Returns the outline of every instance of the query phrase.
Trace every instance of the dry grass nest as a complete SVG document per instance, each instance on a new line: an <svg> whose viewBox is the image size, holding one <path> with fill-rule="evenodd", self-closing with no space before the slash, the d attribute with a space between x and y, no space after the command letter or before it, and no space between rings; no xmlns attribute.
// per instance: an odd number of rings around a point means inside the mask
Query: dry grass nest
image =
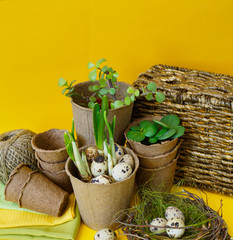
<svg viewBox="0 0 233 240"><path fill-rule="evenodd" d="M206 199L207 205L202 197L196 195L185 190L173 193L161 192L154 190L142 188L138 191L137 198L139 203L127 210L122 212L120 216L125 215L125 221L115 220L122 225L122 230L129 240L143 239L144 240L161 239L165 240L170 239L165 233L161 235L157 235L149 231L150 226L151 228L150 222L155 218L161 217L164 218L165 211L168 206L174 206L180 209L183 213L185 217L185 233L181 239L190 239L197 240L201 239L216 240L226 240L230 239L226 223L222 218L222 201L220 204L220 208L217 212L210 208Z"/></svg>

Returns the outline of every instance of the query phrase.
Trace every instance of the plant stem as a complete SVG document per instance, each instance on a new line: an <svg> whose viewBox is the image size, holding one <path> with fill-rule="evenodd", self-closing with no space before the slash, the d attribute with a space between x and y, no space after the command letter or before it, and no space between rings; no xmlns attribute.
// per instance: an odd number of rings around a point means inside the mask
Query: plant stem
<svg viewBox="0 0 233 240"><path fill-rule="evenodd" d="M108 81L108 83L110 88L114 88L112 83L110 78ZM116 94L112 95L114 101L116 101L116 96L115 95Z"/></svg>

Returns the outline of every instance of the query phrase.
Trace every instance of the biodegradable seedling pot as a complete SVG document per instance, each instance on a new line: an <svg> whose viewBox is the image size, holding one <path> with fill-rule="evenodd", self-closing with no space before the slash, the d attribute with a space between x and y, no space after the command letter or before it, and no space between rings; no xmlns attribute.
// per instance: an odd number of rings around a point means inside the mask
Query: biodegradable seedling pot
<svg viewBox="0 0 233 240"><path fill-rule="evenodd" d="M127 142L131 149L137 154L147 157L153 157L157 155L161 155L171 151L177 145L178 139L178 138L172 140L166 141L160 143L156 143L151 145L145 145L140 142L133 141L127 138L127 132L129 131L130 127L138 124L142 121L144 120L148 120L152 121L153 119L158 120L159 120L163 117L159 116L148 116L150 117L146 117L140 118L130 123L129 124L127 127L124 132L125 137L127 140Z"/></svg>
<svg viewBox="0 0 233 240"><path fill-rule="evenodd" d="M47 178L41 174L36 171L33 171L24 164L20 164L13 170L6 185L5 190L5 200L10 201L17 203L21 207L42 213L54 216L61 216L64 211L66 207L68 202L69 194L63 190Z"/></svg>
<svg viewBox="0 0 233 240"><path fill-rule="evenodd" d="M165 166L158 168L151 169L147 169L142 167L139 167L136 178L139 185L141 186L150 188L150 187L154 189L155 188L161 191L167 191L171 188L174 178L175 171L177 162L179 155L177 157L173 159L170 163Z"/></svg>
<svg viewBox="0 0 233 240"><path fill-rule="evenodd" d="M54 173L61 171L65 169L65 165L67 158L66 160L61 162L57 162L51 163L42 161L39 157L37 153L38 152L35 152L35 156L39 165L41 169L41 170L46 171L53 172L51 173L55 172Z"/></svg>
<svg viewBox="0 0 233 240"><path fill-rule="evenodd" d="M135 163L135 167L133 172L128 178L121 182L117 182L110 184L102 185L84 182L77 178L77 171L73 161L69 158L66 164L66 171L70 178L74 191L79 210L81 215L82 219L86 225L93 229L98 230L105 228L109 228L115 229L119 227L119 225L113 222L119 212L130 207L131 198L134 186L136 172L139 165L139 161L137 157L132 150L126 147L123 147L125 153L132 155L134 159ZM85 150L89 146L85 146L79 149L80 152Z"/></svg>
<svg viewBox="0 0 233 240"><path fill-rule="evenodd" d="M153 157L148 157L142 156L138 154L137 155L139 159L140 165L140 167L149 169L160 168L169 164L177 155L180 146L182 141L180 140L177 144L174 149L173 149L169 152L161 155L157 155Z"/></svg>
<svg viewBox="0 0 233 240"><path fill-rule="evenodd" d="M94 132L93 123L93 113L92 109L81 106L78 97L74 96L71 101L73 113L73 116L75 124L75 128L78 138L78 144L80 147L84 146L88 144L95 144ZM115 142L121 145L124 145L125 139L123 134L125 129L130 121L133 107L133 102L129 106L125 106L115 109L109 109L108 114L108 120L112 121L114 115L116 115L116 120L117 118L115 130L114 137ZM83 94L83 96L89 96L94 94L88 90L88 87L97 83L95 82L88 81L77 84L74 87L76 93ZM127 91L127 88L131 85L123 82L119 82L116 84L120 87L120 91L116 89L116 99L121 100L126 96L122 93ZM109 99L112 97L108 95Z"/></svg>
<svg viewBox="0 0 233 240"><path fill-rule="evenodd" d="M67 130L51 129L50 130L37 134L33 137L31 142L34 149L37 153L37 155L42 161L54 163L55 162L60 162L65 161L68 157L68 156L65 145L64 138L64 134Z"/></svg>
<svg viewBox="0 0 233 240"><path fill-rule="evenodd" d="M67 192L72 193L73 191L72 185L71 184L70 179L67 174L65 170L66 169L61 170L57 172L52 172L44 170L42 168L40 164L40 162L38 162L38 167L43 174L44 175L53 182Z"/></svg>

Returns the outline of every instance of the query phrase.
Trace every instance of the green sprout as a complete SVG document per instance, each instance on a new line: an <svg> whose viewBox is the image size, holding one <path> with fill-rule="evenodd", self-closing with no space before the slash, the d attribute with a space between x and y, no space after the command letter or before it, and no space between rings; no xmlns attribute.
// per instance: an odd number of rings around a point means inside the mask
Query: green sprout
<svg viewBox="0 0 233 240"><path fill-rule="evenodd" d="M127 137L128 139L148 145L156 143L159 141L165 141L170 139L174 139L180 137L184 134L185 130L186 129L182 126L178 124L180 124L180 120L178 116L172 114L164 116L161 120L152 120L154 121L145 120L141 121L138 125L133 125L127 133Z"/></svg>
<svg viewBox="0 0 233 240"><path fill-rule="evenodd" d="M101 102L104 96L108 94L112 96L112 99L110 105L111 109L115 109L121 107L125 105L129 105L135 101L139 97L145 97L149 101L154 100L160 103L164 101L165 97L163 93L157 91L157 86L154 82L150 82L146 87L141 87L140 89L136 89L132 86L127 89L124 93L125 95L124 100L116 100L116 89L120 90L117 84L117 79L119 75L113 68L106 65L101 67L102 62L103 63L107 61L104 59L100 59L94 64L90 62L88 64L88 68L92 69L88 76L90 81L96 83L96 84L89 86L89 91L93 93L89 97L83 96L79 96L75 91L73 85L75 81L73 81L69 84L67 81L62 78L59 79L58 85L63 88L62 93L69 97L76 96L88 102L87 103L88 107L93 109L96 102L100 101Z"/></svg>

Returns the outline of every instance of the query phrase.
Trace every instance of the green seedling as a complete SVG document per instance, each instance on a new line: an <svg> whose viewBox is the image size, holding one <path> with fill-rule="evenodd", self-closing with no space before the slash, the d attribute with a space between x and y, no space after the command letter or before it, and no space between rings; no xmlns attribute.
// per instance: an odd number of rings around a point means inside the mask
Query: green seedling
<svg viewBox="0 0 233 240"><path fill-rule="evenodd" d="M131 129L127 132L127 138L134 141L143 143L144 144L153 144L159 142L177 138L182 136L184 134L185 130L186 129L182 126L178 124L180 124L180 120L178 116L172 114L164 116L161 120L155 120L151 121L145 120L140 122L139 125L135 125L129 128Z"/></svg>

